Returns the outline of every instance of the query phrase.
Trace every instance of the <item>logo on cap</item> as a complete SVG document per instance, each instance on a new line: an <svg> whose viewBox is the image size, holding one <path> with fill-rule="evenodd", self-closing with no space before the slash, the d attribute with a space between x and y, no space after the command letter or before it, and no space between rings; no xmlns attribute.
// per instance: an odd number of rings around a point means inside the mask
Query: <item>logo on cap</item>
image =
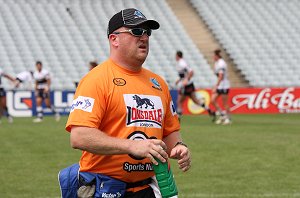
<svg viewBox="0 0 300 198"><path fill-rule="evenodd" d="M146 17L138 10L137 9L134 13L134 16L137 16L134 18L142 18L146 19Z"/></svg>

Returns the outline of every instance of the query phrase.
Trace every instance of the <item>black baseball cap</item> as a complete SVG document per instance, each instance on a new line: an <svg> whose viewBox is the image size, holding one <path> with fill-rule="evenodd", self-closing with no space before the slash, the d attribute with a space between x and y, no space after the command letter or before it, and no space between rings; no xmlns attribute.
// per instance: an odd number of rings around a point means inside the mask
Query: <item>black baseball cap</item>
<svg viewBox="0 0 300 198"><path fill-rule="evenodd" d="M135 27L144 24L148 26L149 28L154 30L159 28L161 26L160 25L157 21L153 20L149 20L138 10L134 8L130 8L122 10L121 11L117 13L109 20L107 32L107 36L108 36L114 32L116 30L121 27Z"/></svg>

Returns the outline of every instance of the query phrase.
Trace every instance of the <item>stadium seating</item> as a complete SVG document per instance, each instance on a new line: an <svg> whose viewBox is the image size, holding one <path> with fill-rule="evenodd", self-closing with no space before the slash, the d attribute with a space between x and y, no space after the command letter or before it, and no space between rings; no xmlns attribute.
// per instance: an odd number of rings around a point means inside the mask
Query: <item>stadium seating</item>
<svg viewBox="0 0 300 198"><path fill-rule="evenodd" d="M207 62L189 37L176 17L165 1L159 0L144 1L136 0L0 0L0 65L4 71L13 75L27 69L34 69L35 60L41 60L46 68L53 74L53 89L74 89L73 81L78 80L88 72L88 63L94 60L101 62L108 57L109 49L106 33L107 24L110 17L118 11L124 8L134 7L139 9L149 18L157 19L161 25L161 29L154 33L150 41L151 48L148 59L145 63L145 67L163 76L168 83L172 86L177 78L177 73L175 69L175 54L176 50L182 50L186 59L190 65L195 71L195 83L197 87L211 87L215 81L215 77ZM5 86L10 87L3 80Z"/></svg>
<svg viewBox="0 0 300 198"><path fill-rule="evenodd" d="M293 86L300 86L300 58L299 54L300 50L300 11L300 1L294 0L286 1L270 0L264 1L250 0L246 1L238 0L213 0L190 0L193 5L197 10L199 14L234 61L238 67L252 86L272 86L276 87Z"/></svg>

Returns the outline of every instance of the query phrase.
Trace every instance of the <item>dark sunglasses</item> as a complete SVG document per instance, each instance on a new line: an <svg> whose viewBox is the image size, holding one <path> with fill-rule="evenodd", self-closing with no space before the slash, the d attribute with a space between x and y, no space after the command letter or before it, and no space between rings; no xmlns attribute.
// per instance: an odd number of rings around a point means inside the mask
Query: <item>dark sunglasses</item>
<svg viewBox="0 0 300 198"><path fill-rule="evenodd" d="M113 32L113 34L128 33L132 34L133 36L140 37L144 35L145 33L149 36L151 36L152 31L151 30L151 29L135 28L131 28L133 29L130 29L122 31L117 32Z"/></svg>

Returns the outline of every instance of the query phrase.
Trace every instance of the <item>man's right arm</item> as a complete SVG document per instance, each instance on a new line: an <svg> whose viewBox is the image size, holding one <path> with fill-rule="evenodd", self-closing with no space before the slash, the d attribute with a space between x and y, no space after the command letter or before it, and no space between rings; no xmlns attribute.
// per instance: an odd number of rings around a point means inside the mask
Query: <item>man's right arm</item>
<svg viewBox="0 0 300 198"><path fill-rule="evenodd" d="M16 80L11 76L5 73L1 74L6 78L13 82Z"/></svg>
<svg viewBox="0 0 300 198"><path fill-rule="evenodd" d="M73 126L71 129L71 135L70 139L71 145L74 149L78 149L89 152L95 154L103 155L126 154L131 154L138 157L148 157L153 163L158 164L154 158L155 157L164 162L168 155L166 152L166 147L165 143L161 140L155 139L150 139L139 141L131 140L108 136L108 135L98 129L94 128L78 126Z"/></svg>

